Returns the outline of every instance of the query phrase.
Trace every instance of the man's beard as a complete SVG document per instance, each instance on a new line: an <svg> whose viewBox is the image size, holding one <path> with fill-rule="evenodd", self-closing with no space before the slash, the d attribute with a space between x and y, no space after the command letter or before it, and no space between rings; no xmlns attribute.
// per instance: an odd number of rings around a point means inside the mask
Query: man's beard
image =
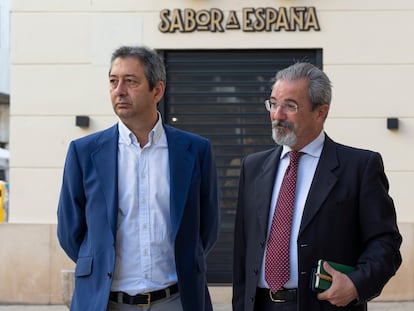
<svg viewBox="0 0 414 311"><path fill-rule="evenodd" d="M273 121L272 124L272 137L276 144L281 145L285 145L290 147L294 146L297 142L297 137L294 130L294 126L293 123L289 122L281 121Z"/></svg>

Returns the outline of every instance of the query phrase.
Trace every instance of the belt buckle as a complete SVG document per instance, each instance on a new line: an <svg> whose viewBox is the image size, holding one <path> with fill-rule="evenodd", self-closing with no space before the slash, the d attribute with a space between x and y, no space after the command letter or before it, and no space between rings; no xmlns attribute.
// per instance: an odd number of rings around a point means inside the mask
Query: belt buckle
<svg viewBox="0 0 414 311"><path fill-rule="evenodd" d="M272 293L271 289L269 289L269 295L272 302L277 303L283 303L287 301L283 299L274 299ZM276 294L276 293L277 292L273 293Z"/></svg>
<svg viewBox="0 0 414 311"><path fill-rule="evenodd" d="M151 293L145 293L141 295L146 295L147 297L147 302L142 304L137 304L138 307L149 307L151 303Z"/></svg>

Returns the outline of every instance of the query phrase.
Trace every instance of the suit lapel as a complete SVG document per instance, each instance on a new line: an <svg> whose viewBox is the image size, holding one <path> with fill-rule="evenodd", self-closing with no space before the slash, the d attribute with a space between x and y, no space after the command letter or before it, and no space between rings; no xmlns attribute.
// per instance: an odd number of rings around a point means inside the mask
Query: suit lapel
<svg viewBox="0 0 414 311"><path fill-rule="evenodd" d="M324 146L315 173L305 205L300 228L299 237L315 216L337 181L337 177L332 171L339 165L336 153L335 143L326 135Z"/></svg>
<svg viewBox="0 0 414 311"><path fill-rule="evenodd" d="M170 213L174 240L180 225L187 198L193 172L194 168L195 157L190 151L191 141L185 136L180 134L180 132L168 126L164 125L166 135L168 144L170 172Z"/></svg>
<svg viewBox="0 0 414 311"><path fill-rule="evenodd" d="M117 167L118 133L118 126L117 124L102 133L96 140L97 148L91 155L98 177L100 181L103 194L107 203L107 209L108 219L113 233L116 233L118 205L117 198L118 188Z"/></svg>
<svg viewBox="0 0 414 311"><path fill-rule="evenodd" d="M272 198L273 188L275 181L277 169L280 161L280 155L283 147L279 147L266 158L262 167L262 170L256 179L254 185L255 189L254 193L255 197L255 202L257 202L257 215L259 223L261 228L261 232L266 236L267 232L269 214L269 210Z"/></svg>

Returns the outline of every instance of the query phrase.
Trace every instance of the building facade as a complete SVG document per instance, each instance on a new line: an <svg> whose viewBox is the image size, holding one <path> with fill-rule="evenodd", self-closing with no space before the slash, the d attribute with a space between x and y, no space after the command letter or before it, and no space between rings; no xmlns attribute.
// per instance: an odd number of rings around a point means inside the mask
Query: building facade
<svg viewBox="0 0 414 311"><path fill-rule="evenodd" d="M0 253L0 273L7 282L0 282L0 303L61 303L60 270L74 268L56 242L56 210L65 156L69 141L114 124L117 120L113 114L109 96L107 76L111 52L120 45L144 45L156 49L166 59L168 80L166 96L160 107L163 118L167 123L196 132L211 139L216 154L222 195L222 224L220 241L209 259L209 277L213 291L213 299L230 300L232 229L240 158L248 153L272 146L269 120L263 102L270 91L269 80L277 70L298 60L312 61L327 73L333 84L333 100L325 129L333 139L354 146L378 151L382 154L403 238L403 265L378 299L389 300L414 300L414 235L414 215L410 194L410 182L414 176L414 165L410 158L414 153L414 106L409 104L411 81L414 71L414 2L409 0L384 1L294 0L227 1L209 0L140 1L92 0L46 0L42 1L12 0L11 4L10 153L10 172L9 223L0 226L0 236L7 251Z"/></svg>
<svg viewBox="0 0 414 311"><path fill-rule="evenodd" d="M0 180L7 181L8 179L8 150L3 150L8 147L9 137L9 104L10 82L10 7L10 0L0 0Z"/></svg>

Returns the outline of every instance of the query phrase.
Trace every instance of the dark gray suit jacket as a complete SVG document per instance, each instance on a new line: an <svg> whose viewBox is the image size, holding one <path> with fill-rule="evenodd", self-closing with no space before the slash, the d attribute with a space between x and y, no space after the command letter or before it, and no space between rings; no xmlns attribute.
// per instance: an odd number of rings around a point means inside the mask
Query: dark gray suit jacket
<svg viewBox="0 0 414 311"><path fill-rule="evenodd" d="M401 257L399 249L402 239L397 227L394 204L388 193L389 186L384 170L382 159L379 153L345 146L334 142L327 136L305 205L297 242L299 279L298 284L298 311L335 310L339 309L326 302L317 300L316 295L310 288L311 271L316 265L319 258L356 266L357 270L349 275L358 290L360 303L349 306L340 310L365 310L367 301L380 294L384 285L395 273L401 263ZM242 163L239 188L238 207L235 226L233 297L233 311L253 311L255 294L266 244L266 236L271 198L282 147L276 148L247 156Z"/></svg>

